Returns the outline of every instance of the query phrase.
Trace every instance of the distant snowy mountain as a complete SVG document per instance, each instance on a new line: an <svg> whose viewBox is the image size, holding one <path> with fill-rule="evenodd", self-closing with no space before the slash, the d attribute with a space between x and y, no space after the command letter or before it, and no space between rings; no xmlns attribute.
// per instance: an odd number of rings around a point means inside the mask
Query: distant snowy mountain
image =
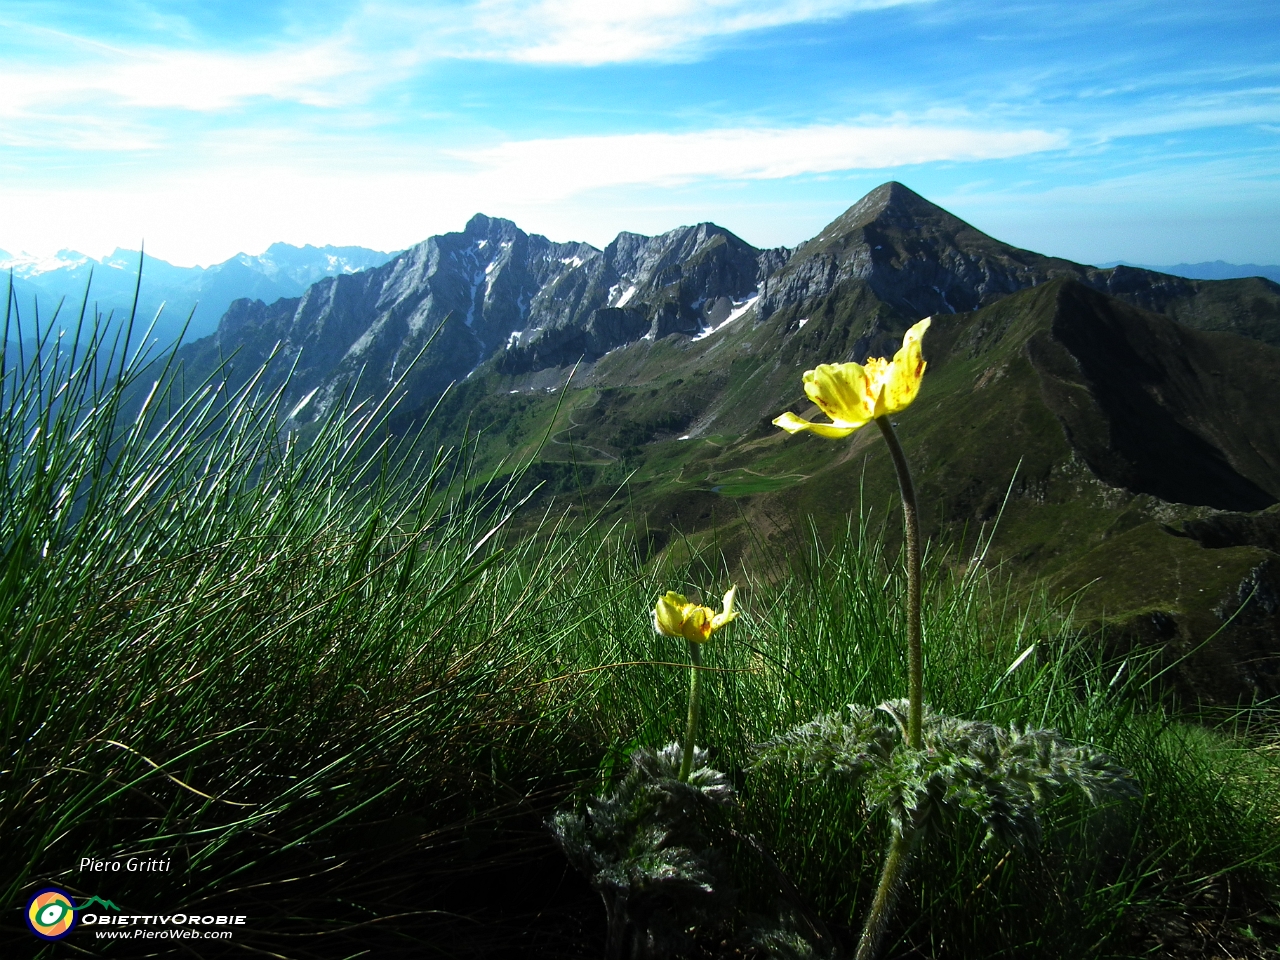
<svg viewBox="0 0 1280 960"><path fill-rule="evenodd" d="M1116 261L1099 265L1104 268L1118 266L1132 266L1191 279L1216 280L1255 277L1264 277L1275 282L1280 282L1280 265L1235 264L1216 259L1215 261L1166 265L1135 264L1124 261Z"/></svg>
<svg viewBox="0 0 1280 960"><path fill-rule="evenodd" d="M164 309L153 335L163 344L175 338L190 314L189 340L210 334L234 299L247 298L269 302L299 295L319 279L358 272L384 263L394 255L361 247L302 246L275 242L262 255L252 256L242 253L211 267L179 267L148 255L142 263L143 276L138 319L145 327L164 303ZM102 313L125 317L132 305L140 259L138 251L119 249L100 261L73 250L61 250L49 257L37 257L0 251L0 271L11 272L18 309L24 325L34 320L36 306L41 321L49 319L62 301L63 316L77 316L88 284L90 301Z"/></svg>

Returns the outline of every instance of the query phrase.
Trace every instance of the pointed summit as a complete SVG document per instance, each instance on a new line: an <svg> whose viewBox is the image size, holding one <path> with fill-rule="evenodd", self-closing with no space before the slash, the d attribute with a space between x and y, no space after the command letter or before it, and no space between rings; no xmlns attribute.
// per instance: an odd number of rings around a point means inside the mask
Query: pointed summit
<svg viewBox="0 0 1280 960"><path fill-rule="evenodd" d="M912 235L919 237L932 236L948 244L958 243L1005 246L944 209L921 196L899 182L890 181L872 190L824 228L817 236L802 246L799 252L803 254L829 247L832 243L849 244L859 232L869 231L897 238Z"/></svg>
<svg viewBox="0 0 1280 960"><path fill-rule="evenodd" d="M974 229L968 224L896 181L890 181L872 190L826 227L812 243L829 236L837 236L876 223L910 229L928 223L944 224L951 229Z"/></svg>
<svg viewBox="0 0 1280 960"><path fill-rule="evenodd" d="M767 295L761 305L762 317L788 305L830 295L840 286L863 281L878 298L901 313L897 324L903 327L926 315L971 311L1016 291L1061 275L1084 276L1080 265L1023 250L998 241L896 181L875 188L797 250L784 269L769 279Z"/></svg>
<svg viewBox="0 0 1280 960"><path fill-rule="evenodd" d="M482 213L475 213L466 224L461 235L469 241L477 239L511 239L517 234L524 235L514 222L506 219L495 217L489 217Z"/></svg>

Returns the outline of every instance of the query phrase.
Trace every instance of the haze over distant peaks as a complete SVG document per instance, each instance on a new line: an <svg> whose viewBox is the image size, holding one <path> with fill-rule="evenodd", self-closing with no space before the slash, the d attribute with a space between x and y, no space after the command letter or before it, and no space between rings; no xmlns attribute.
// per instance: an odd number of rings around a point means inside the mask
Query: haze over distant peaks
<svg viewBox="0 0 1280 960"><path fill-rule="evenodd" d="M193 316L187 339L197 338L212 332L232 301L245 296L272 300L298 295L322 277L353 273L385 262L394 255L360 247L302 246L274 242L262 255L252 256L242 253L210 267L180 267L148 255L143 263L143 276L138 313L145 323L150 321L162 303L166 306L153 334L164 344L175 338L189 314ZM62 299L78 313L92 271L90 301L104 314L127 315L132 305L139 264L139 251L120 248L100 260L67 248L49 257L13 255L0 251L0 270L12 272L19 311L26 319L33 315L33 298L38 298L41 318L49 317Z"/></svg>
<svg viewBox="0 0 1280 960"><path fill-rule="evenodd" d="M1236 264L1219 260L1194 263L1181 263L1170 265L1158 265L1136 264L1123 261L1113 261L1101 265L1102 267L1131 266L1160 272L1191 279L1217 280L1253 277L1264 277L1275 282L1280 282L1280 265Z"/></svg>

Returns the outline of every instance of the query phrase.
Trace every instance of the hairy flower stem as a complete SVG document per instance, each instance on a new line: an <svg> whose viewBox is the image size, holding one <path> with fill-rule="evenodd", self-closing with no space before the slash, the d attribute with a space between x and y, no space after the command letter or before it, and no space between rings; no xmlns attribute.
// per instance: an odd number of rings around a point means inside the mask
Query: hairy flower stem
<svg viewBox="0 0 1280 960"><path fill-rule="evenodd" d="M693 642L688 642L691 665L687 724L683 748L683 756L678 778L681 782L687 782L691 770L694 754L699 712L699 702L701 679L701 645Z"/></svg>
<svg viewBox="0 0 1280 960"><path fill-rule="evenodd" d="M918 512L913 482L905 455L887 415L875 418L891 453L900 487L906 530L906 553L908 584L907 605L907 632L909 683L908 745L917 751L922 748L923 684L922 675L921 622L921 556Z"/></svg>
<svg viewBox="0 0 1280 960"><path fill-rule="evenodd" d="M915 837L914 830L905 833L895 826L877 890L856 951L855 960L874 960L878 954L885 929L906 875L906 871L912 857Z"/></svg>

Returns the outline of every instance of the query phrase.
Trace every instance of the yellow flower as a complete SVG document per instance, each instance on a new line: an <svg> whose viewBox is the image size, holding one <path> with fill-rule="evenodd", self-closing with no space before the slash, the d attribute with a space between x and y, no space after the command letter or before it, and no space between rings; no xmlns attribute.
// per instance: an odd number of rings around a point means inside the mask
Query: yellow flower
<svg viewBox="0 0 1280 960"><path fill-rule="evenodd" d="M671 590L658 600L653 613L655 629L661 634L676 637L682 637L693 643L702 643L710 639L711 635L736 618L737 613L732 610L737 587L731 587L724 597L723 611L717 614L710 608L689 602L686 597Z"/></svg>
<svg viewBox="0 0 1280 960"><path fill-rule="evenodd" d="M927 363L922 359L921 340L932 319L927 317L914 325L905 334L902 345L891 362L881 358L869 358L864 366L856 363L824 364L803 374L805 394L833 421L828 423L806 421L788 412L774 419L773 424L791 433L807 430L829 438L845 437L876 418L905 409L915 400Z"/></svg>

